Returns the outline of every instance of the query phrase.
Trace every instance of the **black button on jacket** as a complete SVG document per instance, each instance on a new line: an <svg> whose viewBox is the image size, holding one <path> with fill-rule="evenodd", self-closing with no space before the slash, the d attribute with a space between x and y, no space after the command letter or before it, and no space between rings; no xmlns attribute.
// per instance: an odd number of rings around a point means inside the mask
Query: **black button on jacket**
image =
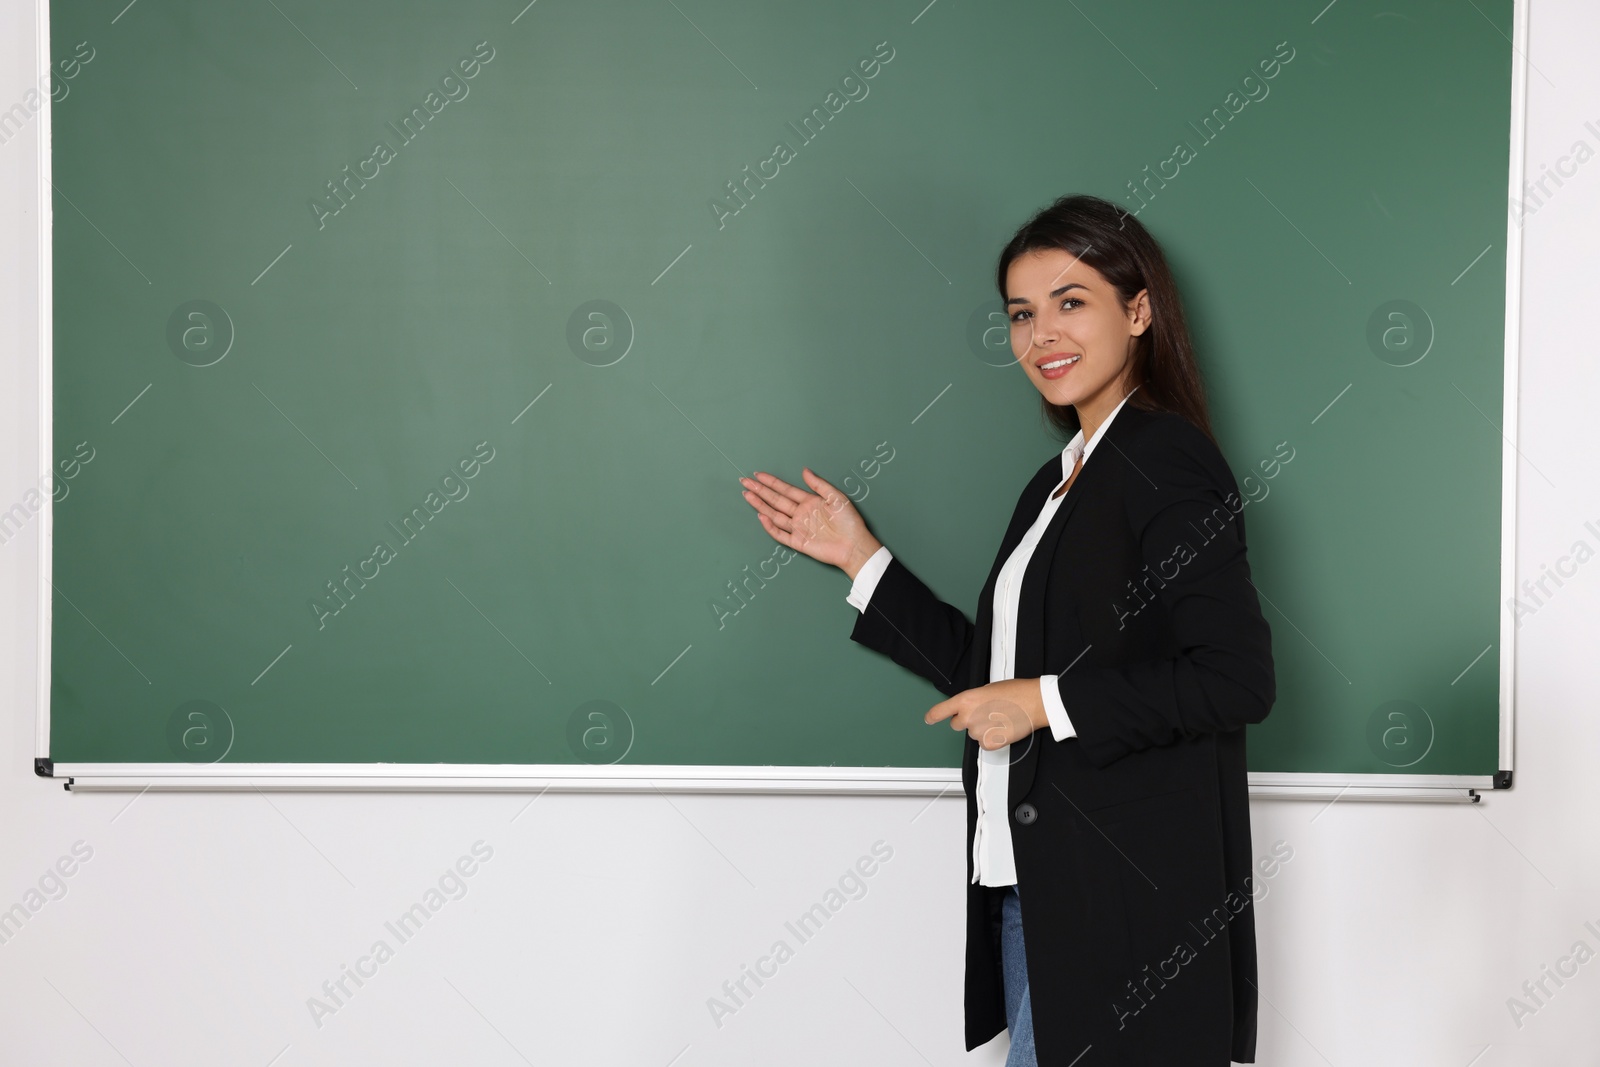
<svg viewBox="0 0 1600 1067"><path fill-rule="evenodd" d="M1015 745L1007 787L1039 1067L1219 1067L1255 1061L1257 983L1244 725L1264 720L1276 697L1270 635L1249 573L1241 497L1226 461L1210 438L1180 415L1136 408L1142 389L1119 411L1047 528L1022 579L1014 677L1056 675L1076 737L1058 743L1046 729ZM1024 488L978 602L976 623L936 596L894 556L850 637L931 681L946 697L988 682L995 577L1061 478L1056 452ZM992 920L995 888L971 884L978 744L968 737L962 762L967 814L966 1048L977 1048L1006 1027L1000 955Z"/></svg>

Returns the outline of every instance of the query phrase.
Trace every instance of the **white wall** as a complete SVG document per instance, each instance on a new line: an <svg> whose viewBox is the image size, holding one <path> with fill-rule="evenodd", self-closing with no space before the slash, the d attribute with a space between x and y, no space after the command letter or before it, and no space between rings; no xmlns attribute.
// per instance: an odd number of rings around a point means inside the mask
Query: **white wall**
<svg viewBox="0 0 1600 1067"><path fill-rule="evenodd" d="M0 946L0 1062L98 1065L548 1063L656 1065L1002 1063L1004 1038L969 1056L961 1050L963 839L960 800L891 799L616 796L522 796L69 794L31 774L37 677L33 534L0 547L0 909L18 901L79 840L94 851L20 933ZM1599 951L1600 857L1600 714L1596 714L1600 566L1583 568L1520 631L1516 789L1477 806L1270 802L1253 808L1257 853L1283 838L1296 850L1260 907L1262 992L1259 1063L1273 1067L1334 1064L1473 1067L1600 1064L1600 961L1588 963L1518 1028L1506 1000L1581 939ZM1600 523L1593 445L1600 370L1592 324L1600 215L1600 163L1587 163L1527 222L1520 447L1527 459L1521 481L1519 571L1536 573ZM36 144L31 134L0 148L0 505L17 501L38 476ZM1528 159L1534 176L1583 140L1600 149L1600 72L1593 60L1600 10L1585 0L1549 0L1533 8ZM719 1029L704 1004L880 838L895 850L867 888ZM450 903L319 1028L305 1004L480 839L494 851ZM33 74L34 14L30 0L0 0L0 108L20 99Z"/></svg>

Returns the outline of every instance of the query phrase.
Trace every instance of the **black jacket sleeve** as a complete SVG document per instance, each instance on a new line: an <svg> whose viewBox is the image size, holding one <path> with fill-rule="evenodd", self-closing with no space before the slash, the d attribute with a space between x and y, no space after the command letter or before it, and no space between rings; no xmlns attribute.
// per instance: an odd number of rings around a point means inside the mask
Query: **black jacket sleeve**
<svg viewBox="0 0 1600 1067"><path fill-rule="evenodd" d="M947 698L967 689L972 663L975 626L959 609L940 600L891 553L890 561L850 634L852 640L882 654L933 683Z"/></svg>
<svg viewBox="0 0 1600 1067"><path fill-rule="evenodd" d="M1182 417L1168 416L1154 421L1122 449L1097 450L1094 460L1123 464L1126 516L1160 603L1142 609L1165 611L1177 654L1171 658L1116 667L1078 665L1057 677L1063 704L1087 758L1102 767L1129 753L1209 732L1230 731L1265 719L1276 697L1270 628L1261 611L1247 561L1241 501L1225 460L1210 438Z"/></svg>

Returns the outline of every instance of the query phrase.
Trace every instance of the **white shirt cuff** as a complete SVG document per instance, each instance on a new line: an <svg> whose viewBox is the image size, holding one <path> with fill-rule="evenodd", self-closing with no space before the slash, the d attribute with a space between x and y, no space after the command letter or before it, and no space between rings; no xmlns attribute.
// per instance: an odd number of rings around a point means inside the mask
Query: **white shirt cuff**
<svg viewBox="0 0 1600 1067"><path fill-rule="evenodd" d="M863 613L874 590L892 558L886 546L881 547L865 562L858 572L853 582L847 601Z"/></svg>
<svg viewBox="0 0 1600 1067"><path fill-rule="evenodd" d="M1058 742L1077 736L1068 716L1060 695L1057 675L1045 675L1040 678L1042 699L1052 734Z"/></svg>

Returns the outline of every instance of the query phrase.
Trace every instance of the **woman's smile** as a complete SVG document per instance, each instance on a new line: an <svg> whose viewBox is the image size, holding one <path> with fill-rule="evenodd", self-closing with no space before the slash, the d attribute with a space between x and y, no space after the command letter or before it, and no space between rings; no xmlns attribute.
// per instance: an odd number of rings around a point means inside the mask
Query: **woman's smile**
<svg viewBox="0 0 1600 1067"><path fill-rule="evenodd" d="M1081 360L1081 354L1055 355L1040 357L1035 363L1042 376L1047 380L1056 380L1067 374L1069 370Z"/></svg>

